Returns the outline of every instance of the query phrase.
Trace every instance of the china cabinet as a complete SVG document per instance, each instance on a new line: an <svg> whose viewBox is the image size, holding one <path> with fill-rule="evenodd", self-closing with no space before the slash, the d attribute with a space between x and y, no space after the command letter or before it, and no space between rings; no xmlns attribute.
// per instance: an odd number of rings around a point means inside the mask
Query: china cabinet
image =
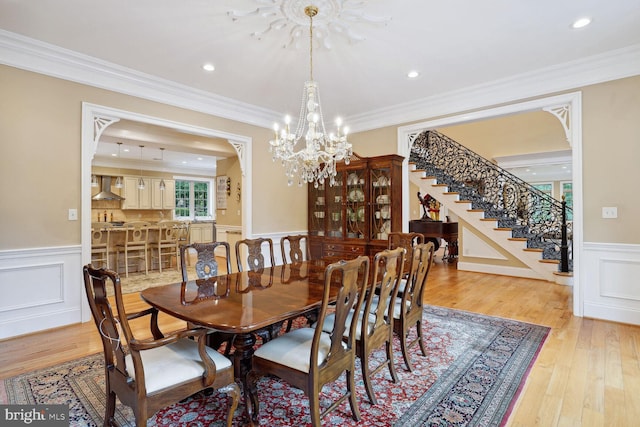
<svg viewBox="0 0 640 427"><path fill-rule="evenodd" d="M308 222L310 246L312 258L331 257L338 259L349 259L361 255L373 256L377 252L387 247L388 232L402 230L402 197L401 178L403 157L396 155L390 155L366 158L354 154L349 165L342 163L338 164L335 185L331 186L328 181L317 186L308 184Z"/></svg>

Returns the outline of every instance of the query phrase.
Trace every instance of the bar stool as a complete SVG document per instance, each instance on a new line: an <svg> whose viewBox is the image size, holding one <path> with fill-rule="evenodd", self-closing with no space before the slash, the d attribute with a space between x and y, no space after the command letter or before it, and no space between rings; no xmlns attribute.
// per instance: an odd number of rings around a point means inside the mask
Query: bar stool
<svg viewBox="0 0 640 427"><path fill-rule="evenodd" d="M163 256L170 267L172 258L176 261L175 269L180 269L179 254L180 238L186 235L187 225L181 221L166 220L158 223L159 230L158 233L158 239L150 244L152 269L154 261L157 259L159 272L162 272Z"/></svg>
<svg viewBox="0 0 640 427"><path fill-rule="evenodd" d="M145 275L148 275L148 233L150 224L145 221L132 221L125 224L125 239L124 243L116 245L116 270L119 270L119 262L120 252L123 252L125 265L125 276L128 277L129 271L129 261L132 260L144 261L145 269Z"/></svg>
<svg viewBox="0 0 640 427"><path fill-rule="evenodd" d="M100 263L102 267L109 269L110 267L109 259L110 231L110 227L105 223L93 222L91 230L92 235L91 240L91 261L93 266L95 262Z"/></svg>

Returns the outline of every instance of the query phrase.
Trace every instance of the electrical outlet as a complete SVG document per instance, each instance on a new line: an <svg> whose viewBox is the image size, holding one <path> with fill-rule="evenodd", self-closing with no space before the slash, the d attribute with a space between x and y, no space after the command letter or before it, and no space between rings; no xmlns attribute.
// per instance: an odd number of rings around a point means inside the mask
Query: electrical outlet
<svg viewBox="0 0 640 427"><path fill-rule="evenodd" d="M609 218L607 219L617 218L617 207L602 207L602 218Z"/></svg>
<svg viewBox="0 0 640 427"><path fill-rule="evenodd" d="M68 212L68 220L70 221L74 221L78 220L78 216L77 209L69 209Z"/></svg>

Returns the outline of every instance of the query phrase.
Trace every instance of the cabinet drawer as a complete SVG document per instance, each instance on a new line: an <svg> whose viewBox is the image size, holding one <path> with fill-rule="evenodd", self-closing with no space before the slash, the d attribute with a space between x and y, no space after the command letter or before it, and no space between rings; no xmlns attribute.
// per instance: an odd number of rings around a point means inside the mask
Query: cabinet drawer
<svg viewBox="0 0 640 427"><path fill-rule="evenodd" d="M346 253L356 255L356 256L365 254L365 246L347 244L335 243L324 243L324 253L326 254L330 252L335 253L337 252L342 253Z"/></svg>

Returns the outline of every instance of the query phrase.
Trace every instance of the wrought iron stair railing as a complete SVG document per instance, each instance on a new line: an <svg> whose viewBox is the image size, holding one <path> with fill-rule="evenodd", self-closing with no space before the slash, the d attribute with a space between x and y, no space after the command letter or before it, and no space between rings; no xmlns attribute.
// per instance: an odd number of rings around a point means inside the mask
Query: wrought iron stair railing
<svg viewBox="0 0 640 427"><path fill-rule="evenodd" d="M572 223L566 220L567 214L571 212L564 201L560 202L450 138L436 131L430 130L422 133L416 137L411 148L410 161L416 164L417 168L425 171L428 176L434 176L439 183L447 184L449 192L459 192L460 200L470 200L473 208L484 210L485 218L496 218L499 227L511 228L513 237L527 238L527 248L541 248L543 259L551 259L560 260L559 271L567 272L572 270L571 250L572 230Z"/></svg>

